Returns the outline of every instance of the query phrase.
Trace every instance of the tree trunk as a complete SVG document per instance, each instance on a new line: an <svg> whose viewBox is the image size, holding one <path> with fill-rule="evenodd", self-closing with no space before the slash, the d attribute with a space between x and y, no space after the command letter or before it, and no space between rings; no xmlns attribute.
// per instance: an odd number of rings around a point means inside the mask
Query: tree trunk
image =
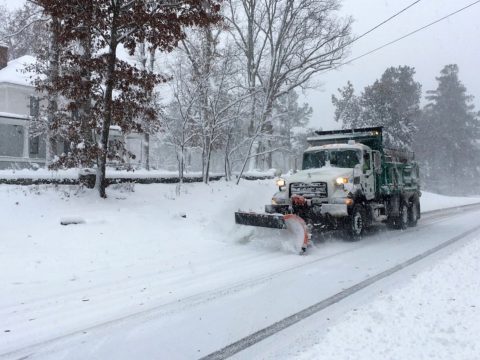
<svg viewBox="0 0 480 360"><path fill-rule="evenodd" d="M81 167L93 167L92 159L88 155L95 143L95 136L93 131L91 131L91 127L89 123L91 120L91 112L92 106L90 94L86 94L85 102L80 106L79 111L81 122L80 126L85 147L85 153L87 156L81 159ZM82 60L87 61L91 60L92 54L92 48L91 37L87 36L81 44L83 52L82 55ZM81 69L81 77L83 82L89 82L91 79L91 74L86 66Z"/></svg>
<svg viewBox="0 0 480 360"><path fill-rule="evenodd" d="M145 135L146 144L145 149L146 157L145 162L146 170L150 170L150 131L147 130L146 134ZM155 50L152 48L150 51L149 68L149 72L153 73L155 69ZM152 95L152 102L154 98Z"/></svg>
<svg viewBox="0 0 480 360"><path fill-rule="evenodd" d="M257 104L256 98L254 94L256 90L256 82L257 76L255 60L255 48L254 33L256 5L256 1L249 1L249 10L247 13L247 47L246 51L247 63L247 77L251 103L250 112L249 136L256 138L257 120L256 108ZM255 156L249 159L249 169L254 171L257 167L258 158ZM251 144L247 156L248 157L252 148L253 148L254 153L258 153L259 144L257 139L255 142ZM245 166L243 166L242 171L243 172Z"/></svg>
<svg viewBox="0 0 480 360"><path fill-rule="evenodd" d="M150 170L150 144L150 135L147 131L147 133L145 133L145 141L144 145L145 159L145 168L146 170Z"/></svg>
<svg viewBox="0 0 480 360"><path fill-rule="evenodd" d="M212 68L213 54L212 48L214 45L212 30L209 26L204 29L203 48L203 53L205 61L202 72L202 96L201 103L203 116L206 127L205 150L204 172L203 179L206 184L209 184L211 151L212 147L212 141L214 133L214 126L211 112L209 106L210 84L210 73Z"/></svg>
<svg viewBox="0 0 480 360"><path fill-rule="evenodd" d="M181 187L183 186L184 180L185 159L185 148L183 144L180 147L180 151L177 151L178 170L179 172L179 182L177 186L176 187L176 195L180 197L181 191Z"/></svg>
<svg viewBox="0 0 480 360"><path fill-rule="evenodd" d="M56 87L60 71L60 49L58 39L60 28L60 23L58 18L52 16L52 26L49 59L49 77L50 83ZM45 165L47 170L52 163L55 152L55 141L51 129L58 107L58 97L56 93L49 95L48 99L47 112L46 141L46 160Z"/></svg>
<svg viewBox="0 0 480 360"><path fill-rule="evenodd" d="M253 136L251 140L249 146L244 162L236 183L238 185L240 181L245 169L248 162L250 158L250 154L251 154L254 143L256 143L256 136Z"/></svg>
<svg viewBox="0 0 480 360"><path fill-rule="evenodd" d="M224 162L224 168L226 182L231 180L231 168L229 156L229 150L231 138L231 128L229 128L229 130L227 134L227 139L225 147Z"/></svg>
<svg viewBox="0 0 480 360"><path fill-rule="evenodd" d="M97 161L98 167L97 172L96 187L98 190L101 198L106 198L106 167L108 151L109 130L112 122L113 90L115 82L115 73L117 42L117 25L116 25L119 9L117 4L117 9L114 10L112 21L111 38L109 46L108 65L106 77L106 82L104 102L104 117L101 132L101 151Z"/></svg>

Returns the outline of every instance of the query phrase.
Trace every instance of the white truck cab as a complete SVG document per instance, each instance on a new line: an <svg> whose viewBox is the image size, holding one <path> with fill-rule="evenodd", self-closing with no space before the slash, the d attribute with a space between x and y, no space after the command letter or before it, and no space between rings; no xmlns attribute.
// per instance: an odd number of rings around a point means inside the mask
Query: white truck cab
<svg viewBox="0 0 480 360"><path fill-rule="evenodd" d="M360 190L368 201L375 197L374 152L366 145L353 142L346 144L331 144L311 147L304 152L302 169L287 179L279 181L280 190L272 199L272 205L285 205L292 206L292 196L296 195L305 198L307 202L316 205L321 205L321 214L335 217L348 215L347 207L352 204L351 195Z"/></svg>

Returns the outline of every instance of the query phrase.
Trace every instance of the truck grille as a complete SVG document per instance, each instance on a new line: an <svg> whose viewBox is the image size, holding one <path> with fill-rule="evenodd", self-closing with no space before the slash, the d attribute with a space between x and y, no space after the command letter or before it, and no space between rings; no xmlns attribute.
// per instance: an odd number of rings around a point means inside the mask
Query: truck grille
<svg viewBox="0 0 480 360"><path fill-rule="evenodd" d="M299 195L309 199L316 198L324 198L328 197L327 183L323 182L315 182L313 183L294 183L290 184L290 196Z"/></svg>

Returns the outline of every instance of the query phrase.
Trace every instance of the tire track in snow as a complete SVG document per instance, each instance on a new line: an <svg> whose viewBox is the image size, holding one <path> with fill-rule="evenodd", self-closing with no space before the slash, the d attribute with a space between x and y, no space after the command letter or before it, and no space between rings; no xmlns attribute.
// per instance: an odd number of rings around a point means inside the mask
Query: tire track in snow
<svg viewBox="0 0 480 360"><path fill-rule="evenodd" d="M382 272L369 278L338 293L311 306L298 312L254 333L200 359L201 360L219 360L228 358L283 330L313 315L346 298L371 285L405 268L422 260L427 257L480 230L480 224L471 229L426 251L408 260Z"/></svg>

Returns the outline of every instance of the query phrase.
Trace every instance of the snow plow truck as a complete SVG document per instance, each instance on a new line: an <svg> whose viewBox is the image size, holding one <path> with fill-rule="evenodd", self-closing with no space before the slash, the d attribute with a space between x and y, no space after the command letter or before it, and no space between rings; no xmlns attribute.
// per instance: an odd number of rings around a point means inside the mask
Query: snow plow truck
<svg viewBox="0 0 480 360"><path fill-rule="evenodd" d="M343 230L350 240L359 240L367 228L378 223L386 223L390 228L401 229L416 225L420 215L420 190L419 169L412 152L400 149L389 149L383 146L383 127L330 131L317 131L315 136L308 138L309 147L304 151L302 169L293 175L277 181L279 191L274 194L271 204L265 206L265 213L256 213L240 211L235 213L236 224L282 229L286 229L294 223L300 224L305 229L300 251L305 253L313 231Z"/></svg>

